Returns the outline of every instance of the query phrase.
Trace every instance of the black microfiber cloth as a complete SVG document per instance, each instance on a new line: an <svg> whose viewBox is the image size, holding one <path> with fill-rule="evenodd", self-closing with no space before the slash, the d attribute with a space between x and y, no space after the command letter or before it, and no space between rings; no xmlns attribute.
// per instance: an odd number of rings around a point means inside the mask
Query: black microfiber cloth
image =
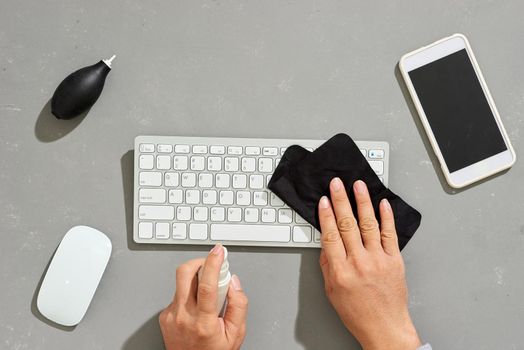
<svg viewBox="0 0 524 350"><path fill-rule="evenodd" d="M320 231L318 216L318 202L323 195L329 196L329 183L335 177L339 177L343 182L350 199L353 209L356 214L356 207L352 187L355 180L363 180L368 188L377 219L379 221L379 203L383 198L387 198L393 210L400 249L405 246L420 225L421 215L418 211L410 206L397 195L384 186L352 139L347 134L337 134L312 152L296 145L289 147L284 154L268 185L269 189L293 209L302 217Z"/></svg>

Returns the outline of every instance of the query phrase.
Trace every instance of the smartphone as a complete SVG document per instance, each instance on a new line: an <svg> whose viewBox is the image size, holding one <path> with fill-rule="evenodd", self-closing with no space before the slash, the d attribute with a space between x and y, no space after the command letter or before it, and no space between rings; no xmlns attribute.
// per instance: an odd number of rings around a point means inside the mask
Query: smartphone
<svg viewBox="0 0 524 350"><path fill-rule="evenodd" d="M461 34L456 34L404 55L400 60L399 67L417 111L448 183L452 188L461 188L511 167L517 159L515 154L467 38Z"/></svg>

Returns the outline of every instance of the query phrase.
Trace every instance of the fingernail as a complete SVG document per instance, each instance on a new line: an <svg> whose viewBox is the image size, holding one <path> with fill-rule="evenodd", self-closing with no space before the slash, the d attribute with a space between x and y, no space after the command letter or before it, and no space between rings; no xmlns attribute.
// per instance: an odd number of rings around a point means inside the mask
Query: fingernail
<svg viewBox="0 0 524 350"><path fill-rule="evenodd" d="M343 186L343 184L340 178L336 177L332 179L331 184L332 189L337 192L341 190Z"/></svg>
<svg viewBox="0 0 524 350"><path fill-rule="evenodd" d="M330 204L328 198L326 196L322 196L319 204L320 208L325 209L329 208Z"/></svg>
<svg viewBox="0 0 524 350"><path fill-rule="evenodd" d="M382 203L383 207L386 211L392 211L391 206L389 202L386 198L385 198L381 200L381 205Z"/></svg>
<svg viewBox="0 0 524 350"><path fill-rule="evenodd" d="M221 244L217 244L212 248L213 249L209 252L214 255L218 255L221 251L223 251L222 245Z"/></svg>
<svg viewBox="0 0 524 350"><path fill-rule="evenodd" d="M357 180L354 184L354 189L357 193L361 194L365 194L367 190L366 184L362 181L361 180Z"/></svg>
<svg viewBox="0 0 524 350"><path fill-rule="evenodd" d="M242 287L239 279L237 275L234 274L231 278L231 283L234 289L238 291L243 289L242 288Z"/></svg>

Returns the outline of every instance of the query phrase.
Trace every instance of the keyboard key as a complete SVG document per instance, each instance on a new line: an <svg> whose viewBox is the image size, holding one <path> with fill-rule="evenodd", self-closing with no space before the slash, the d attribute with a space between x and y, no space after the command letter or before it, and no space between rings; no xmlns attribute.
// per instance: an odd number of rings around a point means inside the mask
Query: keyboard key
<svg viewBox="0 0 524 350"><path fill-rule="evenodd" d="M236 189L241 188L246 188L247 184L247 176L243 174L234 174L233 177L232 187Z"/></svg>
<svg viewBox="0 0 524 350"><path fill-rule="evenodd" d="M139 151L142 153L153 153L155 151L155 147L154 144L140 144L139 147Z"/></svg>
<svg viewBox="0 0 524 350"><path fill-rule="evenodd" d="M208 157L208 162L207 169L210 171L221 171L222 169L222 158L218 157Z"/></svg>
<svg viewBox="0 0 524 350"><path fill-rule="evenodd" d="M153 155L140 155L139 160L139 165L140 169L146 169L148 170L153 169L154 163L154 159Z"/></svg>
<svg viewBox="0 0 524 350"><path fill-rule="evenodd" d="M200 202L200 191L198 190L186 190L185 195L185 202L188 204L199 204Z"/></svg>
<svg viewBox="0 0 524 350"><path fill-rule="evenodd" d="M245 172L251 172L255 171L256 165L256 159L254 158L242 158L242 171Z"/></svg>
<svg viewBox="0 0 524 350"><path fill-rule="evenodd" d="M227 150L228 151L227 153L231 155L241 155L243 150L244 149L240 146L229 146Z"/></svg>
<svg viewBox="0 0 524 350"><path fill-rule="evenodd" d="M139 184L142 186L161 186L162 180L162 174L159 172L140 172L139 175Z"/></svg>
<svg viewBox="0 0 524 350"><path fill-rule="evenodd" d="M164 189L143 189L143 188L139 190L139 202L146 203L165 203L166 199L166 190Z"/></svg>
<svg viewBox="0 0 524 350"><path fill-rule="evenodd" d="M181 204L183 201L183 191L179 189L175 190L169 190L169 203L176 204Z"/></svg>
<svg viewBox="0 0 524 350"><path fill-rule="evenodd" d="M207 221L208 219L208 208L206 207L195 207L194 210L194 214L193 216L195 221Z"/></svg>
<svg viewBox="0 0 524 350"><path fill-rule="evenodd" d="M241 221L241 215L242 211L241 208L229 208L228 211L228 221L233 222L237 222Z"/></svg>
<svg viewBox="0 0 524 350"><path fill-rule="evenodd" d="M254 195L253 204L257 206L265 206L267 205L268 195L267 197L267 192L254 192Z"/></svg>
<svg viewBox="0 0 524 350"><path fill-rule="evenodd" d="M266 178L266 187L268 185L271 179L272 175L267 175Z"/></svg>
<svg viewBox="0 0 524 350"><path fill-rule="evenodd" d="M212 224L210 234L211 240L238 241L248 241L271 242L290 242L290 226L253 225L231 224Z"/></svg>
<svg viewBox="0 0 524 350"><path fill-rule="evenodd" d="M205 168L205 158L201 156L195 156L191 157L191 170L200 171L204 170Z"/></svg>
<svg viewBox="0 0 524 350"><path fill-rule="evenodd" d="M212 154L221 155L225 154L225 146L217 145L212 145L214 146L210 146L210 153Z"/></svg>
<svg viewBox="0 0 524 350"><path fill-rule="evenodd" d="M280 209L278 212L278 219L279 223L291 223L293 220L293 213L291 209Z"/></svg>
<svg viewBox="0 0 524 350"><path fill-rule="evenodd" d="M211 208L211 221L220 221L220 222L225 220L225 208L221 207L215 207Z"/></svg>
<svg viewBox="0 0 524 350"><path fill-rule="evenodd" d="M238 191L236 195L236 204L239 205L246 206L250 204L250 192L246 191Z"/></svg>
<svg viewBox="0 0 524 350"><path fill-rule="evenodd" d="M384 165L383 161L371 161L370 159L369 163L372 169L375 171L376 175L383 175L384 173Z"/></svg>
<svg viewBox="0 0 524 350"><path fill-rule="evenodd" d="M284 202L277 196L272 192L271 191L270 198L271 202L271 206L278 207L284 206Z"/></svg>
<svg viewBox="0 0 524 350"><path fill-rule="evenodd" d="M276 210L271 208L266 208L262 209L262 222L267 223L272 223L276 221Z"/></svg>
<svg viewBox="0 0 524 350"><path fill-rule="evenodd" d="M170 169L171 167L171 157L166 155L161 155L163 156L157 156L156 161L157 166L156 164L157 169L164 170Z"/></svg>
<svg viewBox="0 0 524 350"><path fill-rule="evenodd" d="M140 205L139 208L139 218L145 220L174 220L174 206L160 206Z"/></svg>
<svg viewBox="0 0 524 350"><path fill-rule="evenodd" d="M239 170L239 158L227 157L225 159L225 171L231 172L235 172Z"/></svg>
<svg viewBox="0 0 524 350"><path fill-rule="evenodd" d="M274 156L278 155L278 148L274 147L264 147L263 150L263 155L266 156Z"/></svg>
<svg viewBox="0 0 524 350"><path fill-rule="evenodd" d="M263 175L250 175L250 188L253 189L263 189L264 187L264 179Z"/></svg>
<svg viewBox="0 0 524 350"><path fill-rule="evenodd" d="M307 226L294 226L293 229L293 241L299 243L306 243L311 242L312 235L311 232L311 227Z"/></svg>
<svg viewBox="0 0 524 350"><path fill-rule="evenodd" d="M371 149L373 150L369 150L369 158L372 159L383 159L384 157L384 150L378 149Z"/></svg>
<svg viewBox="0 0 524 350"><path fill-rule="evenodd" d="M182 221L187 221L191 219L191 207L185 206L178 206L177 209L177 220Z"/></svg>
<svg viewBox="0 0 524 350"><path fill-rule="evenodd" d="M215 183L217 188L229 188L230 179L230 175L228 174L227 174L220 173L216 175L216 179Z"/></svg>
<svg viewBox="0 0 524 350"><path fill-rule="evenodd" d="M281 158L277 158L275 161L275 167L277 167L281 160Z"/></svg>
<svg viewBox="0 0 524 350"><path fill-rule="evenodd" d="M201 240L206 240L208 235L208 229L207 224L190 224L189 227L189 237L190 239Z"/></svg>
<svg viewBox="0 0 524 350"><path fill-rule="evenodd" d="M209 188L213 186L213 175L209 173L200 173L198 177L199 181L198 182L198 186L202 188Z"/></svg>
<svg viewBox="0 0 524 350"><path fill-rule="evenodd" d="M244 220L249 223L255 223L259 221L259 213L258 209L254 208L246 208L244 214Z"/></svg>
<svg viewBox="0 0 524 350"><path fill-rule="evenodd" d="M189 145L175 145L175 153L177 153L188 154L190 152L190 148Z"/></svg>
<svg viewBox="0 0 524 350"><path fill-rule="evenodd" d="M234 200L234 195L233 191L220 191L220 204L223 205L232 205Z"/></svg>
<svg viewBox="0 0 524 350"><path fill-rule="evenodd" d="M186 156L174 156L174 161L173 168L176 170L187 170L188 168L188 157Z"/></svg>
<svg viewBox="0 0 524 350"><path fill-rule="evenodd" d="M138 237L142 239L149 239L153 238L153 223L149 222L141 222L139 223L138 232Z"/></svg>
<svg viewBox="0 0 524 350"><path fill-rule="evenodd" d="M194 173L182 173L182 179L181 181L182 187L195 187L196 185L196 174Z"/></svg>
<svg viewBox="0 0 524 350"><path fill-rule="evenodd" d="M165 186L171 187L175 187L179 185L179 173L170 172L166 172L164 176L164 180Z"/></svg>
<svg viewBox="0 0 524 350"><path fill-rule="evenodd" d="M203 193L203 204L208 204L213 205L217 203L217 192L214 190L204 190Z"/></svg>
<svg viewBox="0 0 524 350"><path fill-rule="evenodd" d="M187 227L185 223L174 223L173 226L173 231L172 235L173 239L181 239L183 240L187 238Z"/></svg>
<svg viewBox="0 0 524 350"><path fill-rule="evenodd" d="M301 215L295 214L295 215L295 220L297 224L307 224L309 223L300 216Z"/></svg>
<svg viewBox="0 0 524 350"><path fill-rule="evenodd" d="M260 155L260 147L252 146L246 146L245 150L245 154L248 155Z"/></svg>
<svg viewBox="0 0 524 350"><path fill-rule="evenodd" d="M360 151L365 158L367 155L367 151L364 149L360 149Z"/></svg>
<svg viewBox="0 0 524 350"><path fill-rule="evenodd" d="M207 146L203 145L196 145L192 147L192 152L195 154L205 154L209 151L207 151Z"/></svg>
<svg viewBox="0 0 524 350"><path fill-rule="evenodd" d="M156 223L155 232L155 237L158 239L168 239L170 236L170 224L166 222L161 222L163 223Z"/></svg>
<svg viewBox="0 0 524 350"><path fill-rule="evenodd" d="M173 150L173 146L168 144L159 144L157 147L158 154L159 153L171 153Z"/></svg>
<svg viewBox="0 0 524 350"><path fill-rule="evenodd" d="M281 147L280 149L281 155L283 155L287 149L287 147Z"/></svg>
<svg viewBox="0 0 524 350"><path fill-rule="evenodd" d="M272 172L273 172L273 160L270 158L259 158L259 172L267 173Z"/></svg>

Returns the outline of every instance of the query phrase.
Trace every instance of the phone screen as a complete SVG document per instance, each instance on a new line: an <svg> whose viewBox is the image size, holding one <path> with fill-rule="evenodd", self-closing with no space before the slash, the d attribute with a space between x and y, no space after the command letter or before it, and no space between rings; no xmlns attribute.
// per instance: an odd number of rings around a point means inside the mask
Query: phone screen
<svg viewBox="0 0 524 350"><path fill-rule="evenodd" d="M453 172L463 168L507 150L506 145L466 50L463 49L408 72L449 171Z"/></svg>

